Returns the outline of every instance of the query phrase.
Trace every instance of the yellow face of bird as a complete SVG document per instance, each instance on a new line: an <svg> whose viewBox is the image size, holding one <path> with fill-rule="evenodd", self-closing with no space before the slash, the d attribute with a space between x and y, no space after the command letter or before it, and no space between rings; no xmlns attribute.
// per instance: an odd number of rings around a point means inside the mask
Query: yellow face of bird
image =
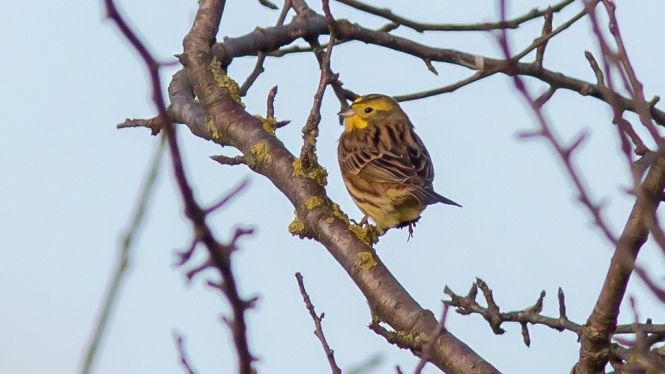
<svg viewBox="0 0 665 374"><path fill-rule="evenodd" d="M395 100L387 96L378 94L369 94L371 95L362 96L356 99L349 108L339 113L341 117L345 118L345 132L349 132L358 129L362 129L371 124L377 124L388 119L397 118L402 118L406 117L399 105Z"/></svg>

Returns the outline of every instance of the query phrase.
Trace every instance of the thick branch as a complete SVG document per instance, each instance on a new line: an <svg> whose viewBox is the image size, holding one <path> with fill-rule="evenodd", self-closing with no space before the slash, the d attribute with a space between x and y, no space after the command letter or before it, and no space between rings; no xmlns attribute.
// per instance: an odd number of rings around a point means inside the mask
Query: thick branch
<svg viewBox="0 0 665 374"><path fill-rule="evenodd" d="M209 131L206 139L238 148L252 162L247 162L253 170L267 177L291 202L297 211L297 219L303 224L305 232L324 245L347 272L366 297L372 311L396 330L411 336L425 335L430 336L436 331L438 323L431 312L423 309L406 291L383 264L374 251L349 230L349 221L336 204L331 203L319 178L294 177L294 165L298 162L279 140L264 130L260 121L248 113L223 90L215 85L208 66L212 61L212 56L202 54L187 56L187 66L196 85L196 91L202 103L208 103L209 118L213 121L215 131ZM495 369L464 344L447 331L444 331L433 348L431 362L446 372L455 373L498 373ZM310 208L306 207L306 201L319 201L323 204ZM422 342L416 342L409 348L420 353ZM181 87L181 82L173 82L170 88ZM174 78L185 79L181 74ZM178 94L172 90L170 94Z"/></svg>

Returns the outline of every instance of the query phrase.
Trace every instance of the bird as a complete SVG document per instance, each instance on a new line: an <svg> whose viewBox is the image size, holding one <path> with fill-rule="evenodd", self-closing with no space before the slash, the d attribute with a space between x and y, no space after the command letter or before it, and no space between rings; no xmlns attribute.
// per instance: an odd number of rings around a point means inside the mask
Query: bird
<svg viewBox="0 0 665 374"><path fill-rule="evenodd" d="M349 107L337 114L344 120L344 128L338 143L338 161L344 183L352 199L364 215L360 225L367 224L368 217L374 221L379 236L392 228L409 228L409 239L413 234L413 228L420 218L423 210L429 205L440 203L461 207L461 205L435 192L433 187L434 171L431 158L421 138L415 133L413 124L395 99L381 94L369 94L355 99Z"/></svg>

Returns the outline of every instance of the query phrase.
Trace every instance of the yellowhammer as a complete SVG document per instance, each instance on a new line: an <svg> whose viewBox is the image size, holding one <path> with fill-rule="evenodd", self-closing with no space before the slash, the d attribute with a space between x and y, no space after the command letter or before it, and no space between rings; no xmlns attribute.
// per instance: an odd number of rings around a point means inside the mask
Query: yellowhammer
<svg viewBox="0 0 665 374"><path fill-rule="evenodd" d="M370 94L356 99L349 108L338 114L345 119L345 128L340 138L338 148L338 159L345 185L355 203L365 215L362 222L366 222L368 215L376 224L379 234L390 228L396 227L400 228L408 226L411 235L413 226L420 218L420 214L428 205L439 203L462 206L435 192L433 188L434 171L430 156L422 141L414 131L414 126L396 101L388 96L377 94Z"/></svg>

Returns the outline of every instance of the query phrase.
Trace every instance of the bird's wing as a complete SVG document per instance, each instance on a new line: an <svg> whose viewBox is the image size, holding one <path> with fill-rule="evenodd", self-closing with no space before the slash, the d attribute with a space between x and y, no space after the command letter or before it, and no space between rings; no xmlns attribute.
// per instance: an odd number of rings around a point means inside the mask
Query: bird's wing
<svg viewBox="0 0 665 374"><path fill-rule="evenodd" d="M434 171L430 156L422 141L413 130L411 124L397 123L374 128L349 136L343 136L340 140L339 162L343 172L361 177L368 182L396 184L406 188L424 205L434 204L438 202L450 205L462 206L455 202L435 192L432 185Z"/></svg>
<svg viewBox="0 0 665 374"><path fill-rule="evenodd" d="M376 127L362 134L362 138L340 143L340 146L346 146L345 152L340 152L340 165L348 172L362 177L370 182L399 184L407 186L430 188L433 179L434 173L430 157L421 140L413 131L409 124L399 123L390 123L380 127Z"/></svg>

